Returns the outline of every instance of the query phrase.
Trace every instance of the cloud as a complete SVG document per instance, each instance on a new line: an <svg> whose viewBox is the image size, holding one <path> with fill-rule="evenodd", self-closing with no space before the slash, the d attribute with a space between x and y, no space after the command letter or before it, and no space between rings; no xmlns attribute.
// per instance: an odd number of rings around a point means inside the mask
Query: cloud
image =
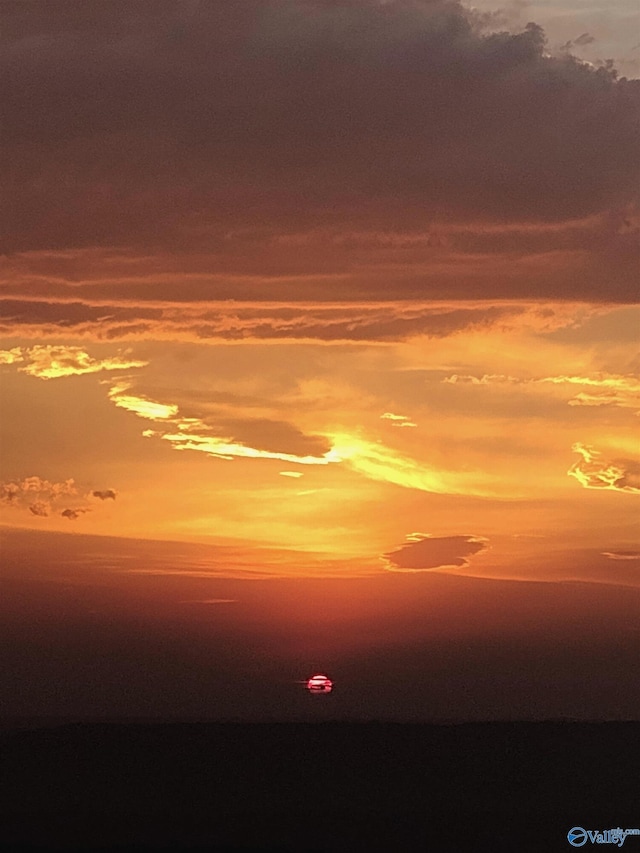
<svg viewBox="0 0 640 853"><path fill-rule="evenodd" d="M108 394L114 404L131 412L137 416L165 426L165 430L144 429L143 435L147 437L157 437L169 442L174 449L203 452L212 457L229 460L234 458L273 459L307 465L325 465L339 460L326 436L306 434L290 423L266 418L230 418L223 416L182 416L177 404L158 402L136 394L128 393L132 387L131 381L125 381L112 384Z"/></svg>
<svg viewBox="0 0 640 853"><path fill-rule="evenodd" d="M634 298L633 240L610 228L593 241L533 233L539 224L556 225L625 209L637 194L639 85L569 56L549 57L541 27L529 22L520 32L489 32L477 13L452 0L359 0L353 3L209 0L199 4L186 24L182 4L114 4L85 0L79 9L69 4L61 18L57 4L13 4L5 13L5 46L0 65L5 110L3 200L10 212L0 248L19 268L28 252L50 253L30 283L16 267L22 295L32 286L57 289L61 266L74 267L68 292L74 297L100 268L81 269L75 251L87 249L129 252L139 260L136 281L115 283L131 300L164 299L170 290L175 301L234 298L237 289L250 288L250 298L329 298L330 291L369 300L392 289L401 298L583 296L612 300ZM481 257L473 251L475 235L454 234L455 264L441 224L499 224L535 227ZM201 280L184 285L185 257L200 259L208 253ZM260 284L231 280L249 267L259 271ZM101 271L107 291L117 265L106 264ZM291 245L302 234L311 235L302 245ZM582 49L587 33L574 40Z"/></svg>
<svg viewBox="0 0 640 853"><path fill-rule="evenodd" d="M0 500L10 503L22 499L29 500L36 496L43 496L50 500L63 496L74 495L78 493L73 478L60 482L54 482L35 476L30 476L18 481L0 483Z"/></svg>
<svg viewBox="0 0 640 853"><path fill-rule="evenodd" d="M182 289L176 291L174 281L169 289L157 281L152 288L147 281L140 294L133 288L123 288L123 297L146 300L151 298L177 300L183 304L160 303L153 311L153 319L148 318L148 309L142 305L128 308L126 322L115 315L117 309L112 305L86 305L87 315L78 317L76 303L58 302L56 306L61 316L69 306L69 319L64 328L65 337L90 337L98 341L153 338L163 340L210 341L283 340L358 341L395 341L418 335L433 337L446 337L461 331L488 328L495 324L516 326L524 320L538 325L535 306L507 304L483 305L477 304L461 305L450 302L410 303L370 302L335 303L327 301L327 282L321 282L316 290L309 281L301 283L293 279L264 281L258 278L223 279L218 289L215 277L207 276L207 285L201 297L199 282L182 281ZM16 300L0 300L0 332L30 336L60 338L60 327L43 319L43 301L24 301L19 315L5 308ZM258 295L266 287L279 289L283 304L260 305L256 302L239 302L240 298ZM86 300L100 299L100 286L83 288ZM310 304L300 300L300 283L309 297L317 297L321 302ZM119 283L111 281L107 286L113 299ZM547 308L551 315L563 313L557 305L556 310ZM211 304L214 299L226 300L220 304Z"/></svg>
<svg viewBox="0 0 640 853"><path fill-rule="evenodd" d="M17 347L10 350L0 350L0 364L10 364L22 362L24 360L23 357L22 352L20 347Z"/></svg>
<svg viewBox="0 0 640 853"><path fill-rule="evenodd" d="M391 421L392 426L403 427L415 427L418 426L407 417L402 415L398 415L390 412L385 412L379 418Z"/></svg>
<svg viewBox="0 0 640 853"><path fill-rule="evenodd" d="M49 506L46 502L42 501L37 501L29 507L30 512L34 515L42 517L47 517L49 514Z"/></svg>
<svg viewBox="0 0 640 853"><path fill-rule="evenodd" d="M293 471L279 471L281 472L277 472L282 476L283 476L291 478L299 478L303 476L303 472Z"/></svg>
<svg viewBox="0 0 640 853"><path fill-rule="evenodd" d="M44 380L61 377L106 371L127 369L145 366L148 363L120 355L99 360L94 359L80 347L68 346L37 345L30 348L22 349L18 347L11 350L0 352L0 363L12 364L26 361L25 366L17 368L19 371Z"/></svg>
<svg viewBox="0 0 640 853"><path fill-rule="evenodd" d="M578 48L586 46L593 43L597 39L588 33L585 32L576 38L566 42L561 46L560 50L566 52L571 52L574 48L578 47Z"/></svg>
<svg viewBox="0 0 640 853"><path fill-rule="evenodd" d="M132 386L127 380L112 385L108 393L109 399L118 407L134 413L139 417L151 420L170 420L178 414L178 406L171 404L162 404L144 397L126 393Z"/></svg>
<svg viewBox="0 0 640 853"><path fill-rule="evenodd" d="M479 376L460 374L452 374L441 381L446 384L460 385L505 387L518 386L544 390L544 386L550 387L554 386L563 391L570 390L573 394L573 386L582 386L589 390L576 393L566 401L569 406L608 406L640 410L640 379L635 375L620 375L599 372L588 376L570 375L560 375L535 378L495 374L486 374Z"/></svg>
<svg viewBox="0 0 640 853"><path fill-rule="evenodd" d="M370 479L424 491L446 494L469 494L489 496L500 494L500 483L497 476L476 472L444 471L427 463L422 463L392 448L349 433L329 432L323 435L305 433L293 424L268 418L230 418L223 414L210 415L193 403L187 403L190 412L186 413L177 404L161 402L131 392L132 384L129 380L112 384L108 397L116 404L145 419L155 422L159 428L143 430L144 437L167 441L174 450L199 452L215 458L230 461L237 458L278 460L301 465L318 465L341 464Z"/></svg>
<svg viewBox="0 0 640 853"><path fill-rule="evenodd" d="M115 500L117 494L115 490L111 489L106 489L104 490L95 490L91 492L92 496L97 498L103 501L109 499Z"/></svg>
<svg viewBox="0 0 640 853"><path fill-rule="evenodd" d="M237 418L217 417L202 422L209 424L222 434L232 436L234 441L264 451L274 453L285 453L291 456L309 456L320 457L330 452L331 446L326 436L306 434L288 422L266 418Z"/></svg>
<svg viewBox="0 0 640 853"><path fill-rule="evenodd" d="M487 549L489 540L481 537L467 536L433 537L427 533L415 533L407 536L407 542L395 550L384 554L383 559L388 569L394 571L424 571L440 568L460 568L468 566L470 557Z"/></svg>
<svg viewBox="0 0 640 853"><path fill-rule="evenodd" d="M380 442L367 441L358 435L339 433L333 436L333 452L336 458L354 471L372 480L390 483L405 488L439 494L453 494L495 497L504 492L504 482L496 475L484 472L449 470L418 460Z"/></svg>
<svg viewBox="0 0 640 853"><path fill-rule="evenodd" d="M603 489L634 493L640 493L640 461L628 459L616 459L609 461L601 458L602 454L591 446L576 442L571 449L583 458L576 463L567 471L568 475L575 477L582 486L591 489Z"/></svg>
<svg viewBox="0 0 640 853"><path fill-rule="evenodd" d="M0 483L0 502L14 509L29 510L33 516L46 517L58 512L61 517L73 520L90 511L90 507L82 504L87 501L80 497L75 481L71 478L61 482L53 482L35 475L19 480ZM115 499L116 492L111 489L100 491L93 491L91 495L102 499L111 498ZM70 502L76 504L72 507L66 507L61 511L57 510L60 504Z"/></svg>
<svg viewBox="0 0 640 853"><path fill-rule="evenodd" d="M341 461L340 455L331 449L319 455L298 455L286 452L265 450L237 443L230 439L220 438L213 435L200 435L196 433L177 432L160 434L162 439L170 442L175 450L184 450L199 451L216 458L230 460L234 458L257 459L270 459L307 465L323 465ZM145 431L144 435L152 435L152 431Z"/></svg>
<svg viewBox="0 0 640 853"><path fill-rule="evenodd" d="M84 508L79 508L73 509L67 508L60 513L61 516L66 518L70 520L74 520L78 518L83 514L91 510Z"/></svg>
<svg viewBox="0 0 640 853"><path fill-rule="evenodd" d="M236 603L239 601L236 599L232 599L212 598L214 599L196 600L185 600L180 603L197 604L205 604L209 605L213 604L232 603Z"/></svg>
<svg viewBox="0 0 640 853"><path fill-rule="evenodd" d="M636 550L618 550L616 551L602 552L602 555L610 559L619 561L640 560L640 551Z"/></svg>

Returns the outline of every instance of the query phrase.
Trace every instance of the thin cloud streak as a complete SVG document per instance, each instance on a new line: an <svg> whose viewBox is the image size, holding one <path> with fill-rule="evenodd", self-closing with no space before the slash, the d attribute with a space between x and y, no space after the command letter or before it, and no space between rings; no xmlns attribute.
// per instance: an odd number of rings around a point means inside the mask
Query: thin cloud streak
<svg viewBox="0 0 640 853"><path fill-rule="evenodd" d="M133 359L125 355L117 355L98 360L94 359L86 352L79 347L62 345L55 346L47 345L38 345L28 348L17 347L10 350L0 351L0 364L27 363L17 369L18 371L43 380L95 373L103 371L124 370L146 366L149 362Z"/></svg>

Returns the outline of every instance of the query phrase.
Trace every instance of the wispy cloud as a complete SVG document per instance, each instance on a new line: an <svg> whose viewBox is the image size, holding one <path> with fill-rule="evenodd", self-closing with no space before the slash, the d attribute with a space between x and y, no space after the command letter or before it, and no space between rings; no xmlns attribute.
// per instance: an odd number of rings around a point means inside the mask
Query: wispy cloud
<svg viewBox="0 0 640 853"><path fill-rule="evenodd" d="M504 492L504 485L496 475L478 471L450 471L415 459L393 448L378 442L373 442L356 435L342 433L334 436L334 453L351 469L371 479L421 491L444 494L459 494L483 496L496 496Z"/></svg>
<svg viewBox="0 0 640 853"><path fill-rule="evenodd" d="M391 421L392 426L401 427L415 427L418 425L410 420L411 419L403 415L400 415L389 412L385 412L380 417L381 419Z"/></svg>
<svg viewBox="0 0 640 853"><path fill-rule="evenodd" d="M636 561L640 560L640 550L618 550L612 551L602 552L602 555L616 561Z"/></svg>
<svg viewBox="0 0 640 853"><path fill-rule="evenodd" d="M632 493L640 493L640 461L629 459L621 459L607 460L602 457L602 453L596 450L592 446L579 443L572 445L572 450L580 455L581 459L572 466L567 473L576 478L581 485L590 489L604 489Z"/></svg>
<svg viewBox="0 0 640 853"><path fill-rule="evenodd" d="M453 374L444 378L441 382L452 385L489 386L501 387L518 386L542 390L546 387L555 387L572 393L575 386L580 386L589 390L579 392L567 400L569 406L614 406L640 410L640 379L635 375L627 375L609 374L600 372L588 376L570 375L563 375L536 377L517 377L499 374L485 374L480 376L467 374Z"/></svg>
<svg viewBox="0 0 640 853"><path fill-rule="evenodd" d="M289 424L262 419L231 420L222 418L218 423L212 424L199 417L181 417L178 405L171 403L162 403L137 394L129 393L132 386L128 380L111 385L108 395L114 404L131 412L137 416L171 427L165 430L143 430L143 436L159 438L170 443L175 450L200 452L216 458L230 460L235 458L256 459L268 459L305 465L324 465L341 460L324 437L306 436ZM267 446L273 443L284 446L318 448L318 453L300 453L271 449ZM254 441L253 445L238 438L243 434ZM230 431L225 435L220 433L225 429ZM263 446L254 446L259 443Z"/></svg>
<svg viewBox="0 0 640 853"><path fill-rule="evenodd" d="M17 347L10 350L0 351L0 364L25 363L18 370L31 376L46 380L68 376L135 368L146 366L147 362L134 359L126 354L113 356L101 359L94 359L83 349L73 346L38 345L28 348Z"/></svg>
<svg viewBox="0 0 640 853"><path fill-rule="evenodd" d="M212 598L213 599L191 600L184 600L180 603L191 604L199 604L212 605L217 604L236 603L240 600L236 599Z"/></svg>
<svg viewBox="0 0 640 853"><path fill-rule="evenodd" d="M166 404L151 400L142 396L127 393L133 385L128 381L122 381L112 385L108 393L109 399L118 407L134 413L139 417L156 421L173 419L178 413L178 407L173 404Z"/></svg>

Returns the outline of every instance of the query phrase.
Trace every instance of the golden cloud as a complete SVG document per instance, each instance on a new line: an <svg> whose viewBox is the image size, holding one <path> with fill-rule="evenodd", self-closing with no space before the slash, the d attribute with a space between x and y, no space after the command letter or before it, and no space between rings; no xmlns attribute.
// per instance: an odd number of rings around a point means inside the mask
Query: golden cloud
<svg viewBox="0 0 640 853"><path fill-rule="evenodd" d="M45 380L62 377L107 371L135 368L146 366L148 362L133 359L124 354L100 359L94 359L80 347L68 346L37 345L30 348L22 349L18 347L0 352L0 363L9 364L27 362L24 366L17 368L21 372Z"/></svg>
<svg viewBox="0 0 640 853"><path fill-rule="evenodd" d="M573 451L579 454L582 458L571 467L567 473L577 479L583 487L591 489L604 489L632 493L640 493L640 462L629 459L617 459L610 461L602 459L602 454L591 446L576 442L572 447Z"/></svg>
<svg viewBox="0 0 640 853"><path fill-rule="evenodd" d="M479 376L464 374L453 374L443 379L443 383L455 385L494 386L502 387L515 385L538 388L546 385L562 387L582 386L590 390L579 392L566 401L570 406L615 406L623 408L631 408L640 410L640 379L634 375L622 375L599 372L588 376L562 375L533 378L520 378L508 375L494 374L486 374Z"/></svg>

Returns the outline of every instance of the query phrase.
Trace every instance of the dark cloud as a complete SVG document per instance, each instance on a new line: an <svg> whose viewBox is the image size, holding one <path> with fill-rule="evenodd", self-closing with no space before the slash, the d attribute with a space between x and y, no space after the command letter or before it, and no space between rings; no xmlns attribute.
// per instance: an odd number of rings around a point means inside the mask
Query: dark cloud
<svg viewBox="0 0 640 853"><path fill-rule="evenodd" d="M488 548L487 540L478 537L468 536L433 537L426 534L416 533L407 537L408 541L395 550L382 555L389 569L394 570L419 571L447 567L464 567L470 564L468 558Z"/></svg>
<svg viewBox="0 0 640 853"><path fill-rule="evenodd" d="M224 302L214 309L210 303L164 306L153 320L136 323L135 308L127 309L128 320L124 323L111 306L87 306L87 313L74 320L75 306L64 324L66 337L91 338L101 341L151 338L190 341L259 339L264 340L394 341L414 336L445 337L461 331L515 323L527 313L527 307L510 303L487 306L451 304L395 304L363 303L343 305L289 305L265 306ZM60 325L43 319L42 302L23 302L19 321L10 315L3 323L1 315L3 302L0 298L0 333L56 338L60 337ZM547 317L549 324L555 322L557 311L549 307ZM55 305L59 318L64 314L65 303ZM140 307L141 320L145 318L146 308ZM527 322L535 322L537 317L527 316Z"/></svg>
<svg viewBox="0 0 640 853"><path fill-rule="evenodd" d="M37 501L30 505L29 509L32 514L37 516L46 517L49 515L49 506L46 502L42 501Z"/></svg>
<svg viewBox="0 0 640 853"><path fill-rule="evenodd" d="M106 323L123 323L133 320L137 321L160 318L163 312L159 309L146 308L142 306L128 307L109 305L93 305L77 301L53 302L33 300L0 299L0 323L18 327L15 331L19 332L21 326L39 324L56 328L59 332L85 324Z"/></svg>
<svg viewBox="0 0 640 853"><path fill-rule="evenodd" d="M284 453L299 456L315 456L320 457L331 449L331 443L323 436L306 434L290 423L264 418L253 419L212 419L212 424L218 434L229 437L241 444L261 450L276 453Z"/></svg>
<svg viewBox="0 0 640 853"><path fill-rule="evenodd" d="M115 500L116 496L115 490L111 489L107 489L105 490L95 490L92 492L92 496L100 499L101 500L111 499Z"/></svg>
<svg viewBox="0 0 640 853"><path fill-rule="evenodd" d="M66 518L70 520L75 520L80 517L80 515L90 511L85 508L79 508L73 509L67 508L60 513L61 516Z"/></svg>
<svg viewBox="0 0 640 853"><path fill-rule="evenodd" d="M640 82L617 78L611 68L594 68L567 55L557 58L546 55L544 33L532 22L519 33L487 32L480 17L452 0L355 0L339 3L304 0L214 0L190 6L164 0L51 0L47 3L3 3L4 50L0 64L4 146L3 202L7 207L2 249L8 253L97 246L126 248L134 253L204 251L210 255L206 272L227 275L252 262L260 269L305 275L305 268L361 275L364 294L370 294L361 253L351 245L343 247L337 260L321 239L316 250L256 244L255 236L267 227L277 233L331 228L347 232L419 231L435 221L557 222L625 207L636 194L639 159L637 142ZM614 239L601 246L585 245L561 284L569 295L604 287L605 278L594 273L587 286L575 266L589 270L594 256L615 269L606 278L607 299L630 294L631 261L618 262ZM411 296L432 295L440 280L433 265L442 247L433 241L421 251L429 272L418 268L415 281L397 285ZM535 277L510 283L515 293L553 292L543 269ZM477 283L472 274L459 288L480 296L496 296L498 276ZM219 283L201 282L206 298L222 298ZM139 282L136 299L155 290L153 279ZM394 270L380 267L379 282L394 280ZM55 280L55 260L45 275Z"/></svg>
<svg viewBox="0 0 640 853"><path fill-rule="evenodd" d="M596 39L588 33L585 32L576 38L568 41L561 46L560 50L570 52L576 47L580 48L593 43Z"/></svg>

